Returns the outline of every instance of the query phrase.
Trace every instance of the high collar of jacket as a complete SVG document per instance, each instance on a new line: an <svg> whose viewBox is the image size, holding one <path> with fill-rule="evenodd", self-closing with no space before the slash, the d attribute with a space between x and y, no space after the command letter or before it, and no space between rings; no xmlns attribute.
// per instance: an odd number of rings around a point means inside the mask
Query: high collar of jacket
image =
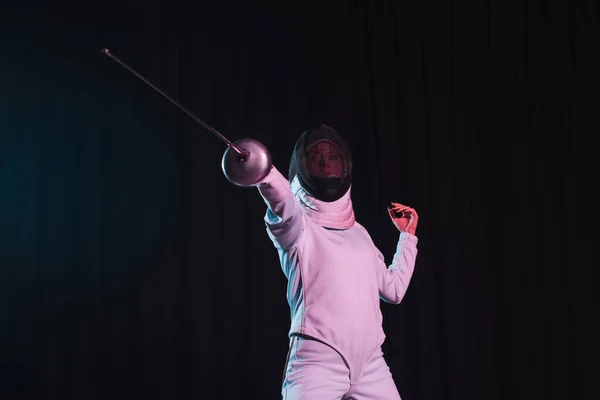
<svg viewBox="0 0 600 400"><path fill-rule="evenodd" d="M333 202L325 202L317 199L309 194L301 185L297 176L291 181L291 187L293 194L305 213L318 224L326 228L339 229L347 229L352 227L355 222L355 218L351 198L351 186L348 190L341 198Z"/></svg>

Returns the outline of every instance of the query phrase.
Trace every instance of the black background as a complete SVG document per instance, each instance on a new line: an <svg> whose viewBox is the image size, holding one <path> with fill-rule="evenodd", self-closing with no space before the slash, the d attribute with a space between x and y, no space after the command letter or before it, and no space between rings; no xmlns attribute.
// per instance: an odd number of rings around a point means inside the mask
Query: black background
<svg viewBox="0 0 600 400"><path fill-rule="evenodd" d="M232 186L219 167L225 145L120 65L99 52L103 46L229 138L253 137L268 145L276 167L285 172L294 141L307 126L323 122L335 128L350 142L355 166L353 201L358 218L390 261L398 236L384 208L391 201L406 203L419 211L419 252L415 273L404 301L398 306L382 304L387 340L383 348L403 399L595 399L598 347L594 236L597 226L596 185L600 92L598 49L600 9L596 1L347 1L318 2L210 1L124 2L69 4L9 4L0 11L2 58L0 81L0 326L3 399L71 399L278 398L288 341L289 312L285 297L286 282L263 224L265 205L255 189Z"/></svg>

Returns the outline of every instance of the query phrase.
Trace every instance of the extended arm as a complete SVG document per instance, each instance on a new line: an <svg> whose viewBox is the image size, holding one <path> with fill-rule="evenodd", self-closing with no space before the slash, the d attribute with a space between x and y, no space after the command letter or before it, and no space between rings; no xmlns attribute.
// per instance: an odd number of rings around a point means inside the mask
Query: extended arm
<svg viewBox="0 0 600 400"><path fill-rule="evenodd" d="M257 187L267 206L267 211L265 215L265 221L269 236L276 246L282 249L287 250L295 245L303 232L304 224L303 213L291 190L288 180L273 166L271 172Z"/></svg>
<svg viewBox="0 0 600 400"><path fill-rule="evenodd" d="M378 272L378 282L380 298L387 303L398 304L401 302L406 292L413 273L417 254L417 246L418 238L412 234L403 231L400 236L394 256L391 265L387 267L382 253L377 249L379 259Z"/></svg>

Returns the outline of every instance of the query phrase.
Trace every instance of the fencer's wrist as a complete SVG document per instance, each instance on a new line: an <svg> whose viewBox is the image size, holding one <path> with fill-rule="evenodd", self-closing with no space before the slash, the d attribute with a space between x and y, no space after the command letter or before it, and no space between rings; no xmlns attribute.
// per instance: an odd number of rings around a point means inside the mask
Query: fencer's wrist
<svg viewBox="0 0 600 400"><path fill-rule="evenodd" d="M272 167L268 174L264 177L262 181L260 181L257 185L258 187L270 185L275 177L275 173L276 169L273 165Z"/></svg>
<svg viewBox="0 0 600 400"><path fill-rule="evenodd" d="M418 241L418 237L408 232L401 232L399 236L399 243L403 243L407 242L410 243L417 243Z"/></svg>

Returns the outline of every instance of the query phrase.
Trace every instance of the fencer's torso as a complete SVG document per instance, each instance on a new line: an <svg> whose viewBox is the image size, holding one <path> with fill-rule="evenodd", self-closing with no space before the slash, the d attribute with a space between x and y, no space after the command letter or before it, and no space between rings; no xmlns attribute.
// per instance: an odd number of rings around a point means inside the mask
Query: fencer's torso
<svg viewBox="0 0 600 400"><path fill-rule="evenodd" d="M291 323L290 334L305 334L320 340L337 350L346 360L353 370L357 370L384 341L377 277L377 256L371 239L364 228L356 223L350 228L342 230L327 229L313 222L309 216L304 214L304 230L296 245L288 251L279 250L282 267L288 278L287 297L291 312Z"/></svg>
<svg viewBox="0 0 600 400"><path fill-rule="evenodd" d="M326 203L313 198L301 186L298 179L294 179L289 188L293 197L287 199L287 203L280 211L287 225L278 230L277 225L278 220L269 209L266 216L268 233L278 249L282 269L288 280L287 297L291 313L290 336L296 334L308 335L329 345L338 351L350 366L351 371L360 371L373 352L384 340L379 299L377 268L379 268L377 251L367 230L356 222L349 191L336 202Z"/></svg>
<svg viewBox="0 0 600 400"><path fill-rule="evenodd" d="M380 308L380 299L398 305L404 296L414 268L417 239L413 234L401 233L393 260L389 268L365 228L355 221L349 190L341 199L327 204L309 196L294 178L291 184L274 168L258 188L268 207L265 217L267 232L279 254L281 266L288 281L287 295L291 313L290 335L301 334L310 336L327 344L339 352L349 365L351 374L359 374L371 355L385 339Z"/></svg>

